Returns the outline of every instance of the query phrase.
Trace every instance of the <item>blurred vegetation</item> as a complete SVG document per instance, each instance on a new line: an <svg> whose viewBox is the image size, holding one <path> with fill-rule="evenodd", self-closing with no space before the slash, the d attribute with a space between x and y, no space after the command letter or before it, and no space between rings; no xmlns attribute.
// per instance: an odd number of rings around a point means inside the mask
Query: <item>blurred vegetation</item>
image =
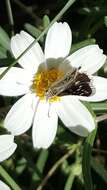
<svg viewBox="0 0 107 190"><path fill-rule="evenodd" d="M99 122L98 130L93 132L86 140L78 137L67 130L59 120L59 129L55 140L52 146L47 150L34 150L32 146L31 131L29 131L21 136L16 138L16 140L18 147L14 155L9 159L3 162L0 171L4 174L0 177L6 181L14 179L22 190L41 190L39 189L49 190L103 190L107 189L107 120L105 117L104 121ZM10 46L10 39L12 35L23 29L30 33L33 37L37 38L55 16L67 2L67 0L19 0L11 0L11 5L13 18L13 22L10 22L6 1L0 0L0 67L5 66L9 66L14 60L11 53ZM65 21L69 23L73 33L73 44L71 49L71 53L84 46L97 43L103 49L105 54L107 54L107 0L77 0L60 19L63 23ZM1 123L0 134L4 134L4 130L2 127L2 122L7 112L10 108L17 98L12 98L0 97L0 117ZM97 103L91 103L89 107L92 112L94 111L97 117L107 113L107 101L103 102ZM103 68L99 71L99 75L107 77L107 64L105 64ZM9 176L5 177L5 173L3 173L3 167L8 173L12 179L9 178ZM43 47L45 37L41 37L40 42ZM18 190L18 186L13 189Z"/></svg>

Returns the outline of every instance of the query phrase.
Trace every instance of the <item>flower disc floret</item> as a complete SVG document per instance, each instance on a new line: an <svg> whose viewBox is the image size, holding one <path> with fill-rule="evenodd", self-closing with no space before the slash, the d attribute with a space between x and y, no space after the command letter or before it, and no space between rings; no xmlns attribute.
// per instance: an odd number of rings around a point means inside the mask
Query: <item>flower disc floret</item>
<svg viewBox="0 0 107 190"><path fill-rule="evenodd" d="M63 71L61 71L55 68L49 70L45 70L37 73L36 74L34 77L32 87L33 92L35 92L37 96L39 96L40 99L42 99L46 98L46 93L53 83L57 81L63 77L64 75ZM54 97L49 100L52 101L57 99L57 97Z"/></svg>

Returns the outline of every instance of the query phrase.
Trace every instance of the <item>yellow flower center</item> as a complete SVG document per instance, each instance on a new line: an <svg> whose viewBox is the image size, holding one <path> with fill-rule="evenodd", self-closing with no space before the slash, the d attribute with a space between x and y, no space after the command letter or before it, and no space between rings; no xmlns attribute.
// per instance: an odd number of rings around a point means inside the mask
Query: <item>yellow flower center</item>
<svg viewBox="0 0 107 190"><path fill-rule="evenodd" d="M32 87L33 93L34 91L41 100L46 98L46 93L53 83L60 79L64 76L64 73L61 71L57 69L53 68L49 70L45 70L37 73L36 74L34 77ZM49 99L50 102L59 101L60 97L56 96L54 96Z"/></svg>

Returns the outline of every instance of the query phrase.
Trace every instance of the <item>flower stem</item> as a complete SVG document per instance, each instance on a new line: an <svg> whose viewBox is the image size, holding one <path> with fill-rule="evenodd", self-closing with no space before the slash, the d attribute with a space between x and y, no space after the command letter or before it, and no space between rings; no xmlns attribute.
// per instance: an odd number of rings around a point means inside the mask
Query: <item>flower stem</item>
<svg viewBox="0 0 107 190"><path fill-rule="evenodd" d="M43 31L37 39L35 39L25 51L12 63L11 64L9 67L4 70L0 76L0 79L2 79L5 74L16 64L21 57L25 55L25 53L27 53L32 47L37 42L45 35L52 24L61 18L61 17L70 7L76 0L69 0L63 8L55 17L50 23L47 28Z"/></svg>

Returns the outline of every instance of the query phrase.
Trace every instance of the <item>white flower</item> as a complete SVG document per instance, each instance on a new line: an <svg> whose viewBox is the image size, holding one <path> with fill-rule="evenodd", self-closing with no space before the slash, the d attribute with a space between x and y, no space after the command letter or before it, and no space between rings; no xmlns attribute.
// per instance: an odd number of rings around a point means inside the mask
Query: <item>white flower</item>
<svg viewBox="0 0 107 190"><path fill-rule="evenodd" d="M15 142L14 144L14 136L12 135L0 135L0 162L1 162L8 158L13 154L16 149L17 146Z"/></svg>
<svg viewBox="0 0 107 190"><path fill-rule="evenodd" d="M11 190L5 183L0 180L0 190Z"/></svg>
<svg viewBox="0 0 107 190"><path fill-rule="evenodd" d="M13 154L16 149L17 146L15 142L14 144L14 136L12 135L0 135L0 162L1 162L8 158ZM0 190L11 190L5 183L0 180Z"/></svg>
<svg viewBox="0 0 107 190"><path fill-rule="evenodd" d="M106 58L101 49L96 45L90 45L83 48L68 56L71 46L72 37L70 28L67 23L59 23L55 22L49 30L46 38L44 54L43 53L39 43L37 43L23 56L19 59L19 63L23 68L14 67L11 69L9 71L0 82L0 95L11 96L25 95L17 101L8 113L4 122L5 127L14 135L19 135L25 132L33 125L32 134L34 148L48 148L54 140L57 130L58 116L69 130L73 131L73 132L82 136L86 136L95 128L95 124L93 118L90 113L87 109L79 100L93 101L101 101L107 99L107 79L103 78L104 77L92 76L104 63ZM74 93L74 95L71 94L63 96L58 96L49 98L46 94L53 82L59 80L63 74L65 76L68 71L72 66L78 69L79 73L85 73L87 77L91 80L92 85L95 89L95 93L94 93L89 96L80 96ZM35 39L27 33L21 30L21 33L14 36L11 40L11 49L16 59ZM7 68L1 68L0 73L1 73Z"/></svg>

